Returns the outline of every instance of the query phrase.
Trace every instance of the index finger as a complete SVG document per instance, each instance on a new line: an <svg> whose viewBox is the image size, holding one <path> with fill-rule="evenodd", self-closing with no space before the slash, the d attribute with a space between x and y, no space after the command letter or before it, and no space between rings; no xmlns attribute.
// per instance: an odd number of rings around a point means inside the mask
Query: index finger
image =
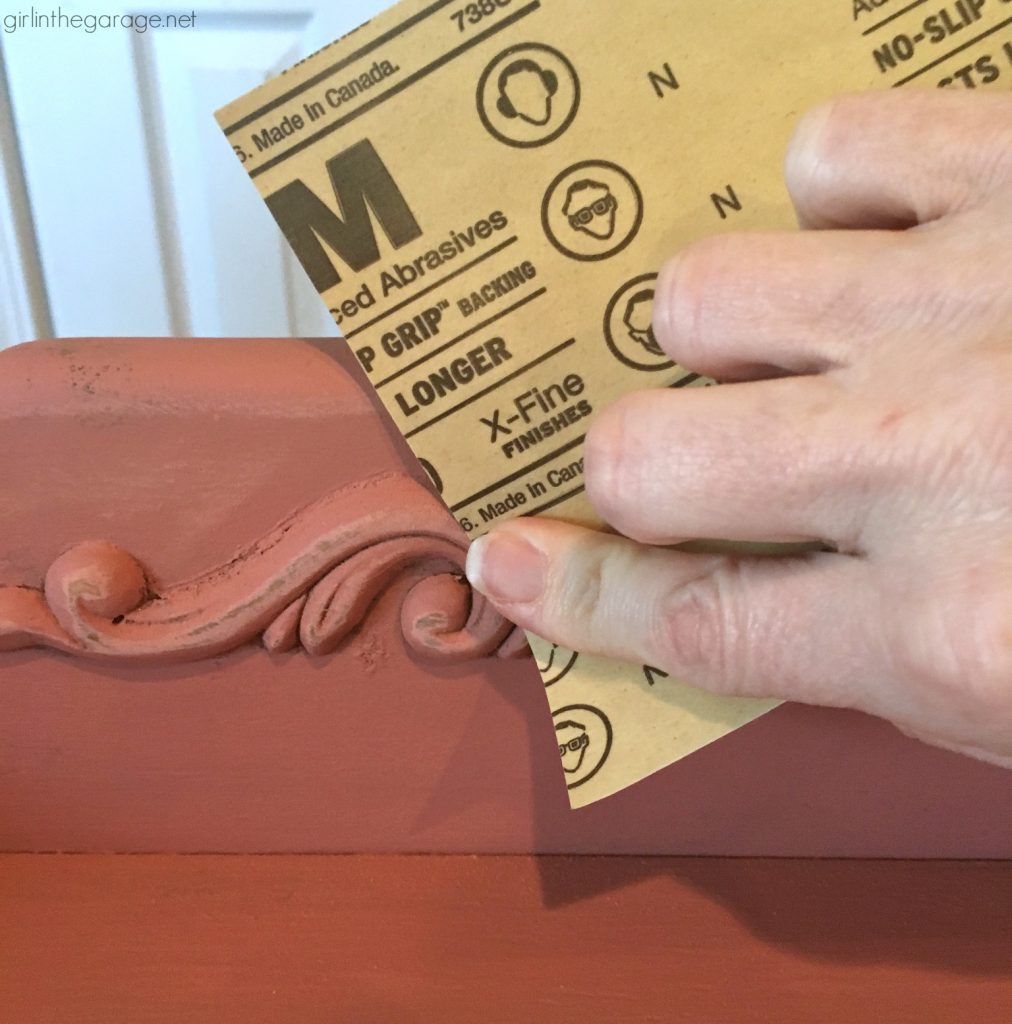
<svg viewBox="0 0 1012 1024"><path fill-rule="evenodd" d="M844 96L816 108L802 118L789 147L786 163L787 184L802 226L812 228L902 228L927 223L979 203L1001 186L1012 186L1012 95L1003 93L900 91Z"/></svg>

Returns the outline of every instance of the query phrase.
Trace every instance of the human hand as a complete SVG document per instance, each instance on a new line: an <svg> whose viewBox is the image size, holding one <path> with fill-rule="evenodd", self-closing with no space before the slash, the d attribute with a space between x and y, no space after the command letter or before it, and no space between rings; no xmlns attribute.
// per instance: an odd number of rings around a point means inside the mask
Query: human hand
<svg viewBox="0 0 1012 1024"><path fill-rule="evenodd" d="M805 116L786 158L788 187L805 232L721 236L691 245L665 268L656 291L654 318L657 339L678 364L730 384L717 388L642 392L623 398L599 415L586 441L587 495L620 537L542 520L516 520L472 545L468 577L503 613L530 631L577 650L655 666L717 693L864 709L929 743L1012 767L1012 96L1004 94L891 92L842 98ZM784 557L703 555L664 549L698 537L743 541L821 541L834 551Z"/></svg>

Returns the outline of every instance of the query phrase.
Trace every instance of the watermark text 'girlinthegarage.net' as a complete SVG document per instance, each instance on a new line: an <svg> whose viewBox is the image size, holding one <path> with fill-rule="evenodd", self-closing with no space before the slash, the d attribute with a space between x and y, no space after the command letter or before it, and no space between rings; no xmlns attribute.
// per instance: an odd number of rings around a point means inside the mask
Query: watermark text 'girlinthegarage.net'
<svg viewBox="0 0 1012 1024"><path fill-rule="evenodd" d="M141 34L153 29L194 28L196 23L196 11L185 13L86 13L79 11L67 11L60 7L45 9L32 7L27 10L1 14L0 23L5 33L10 34L20 31L68 30L81 31L91 34L101 30L116 29L125 29Z"/></svg>

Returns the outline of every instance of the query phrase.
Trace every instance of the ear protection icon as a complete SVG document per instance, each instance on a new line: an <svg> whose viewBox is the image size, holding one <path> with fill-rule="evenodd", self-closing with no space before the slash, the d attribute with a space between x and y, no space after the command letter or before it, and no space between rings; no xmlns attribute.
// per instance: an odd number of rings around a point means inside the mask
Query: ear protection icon
<svg viewBox="0 0 1012 1024"><path fill-rule="evenodd" d="M554 97L558 91L559 85L558 77L553 71L543 68L531 59L521 59L509 65L500 73L498 81L499 97L497 104L497 108L504 117L515 120L520 114L506 93L506 88L509 80L513 75L523 72L534 72L539 75L549 98Z"/></svg>

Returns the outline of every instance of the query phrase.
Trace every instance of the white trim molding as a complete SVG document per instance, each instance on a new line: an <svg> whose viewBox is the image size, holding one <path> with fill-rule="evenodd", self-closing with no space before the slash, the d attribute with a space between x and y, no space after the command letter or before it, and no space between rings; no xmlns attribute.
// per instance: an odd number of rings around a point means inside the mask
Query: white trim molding
<svg viewBox="0 0 1012 1024"><path fill-rule="evenodd" d="M34 230L8 87L2 40L0 40L0 348L52 334L46 291L40 267Z"/></svg>

